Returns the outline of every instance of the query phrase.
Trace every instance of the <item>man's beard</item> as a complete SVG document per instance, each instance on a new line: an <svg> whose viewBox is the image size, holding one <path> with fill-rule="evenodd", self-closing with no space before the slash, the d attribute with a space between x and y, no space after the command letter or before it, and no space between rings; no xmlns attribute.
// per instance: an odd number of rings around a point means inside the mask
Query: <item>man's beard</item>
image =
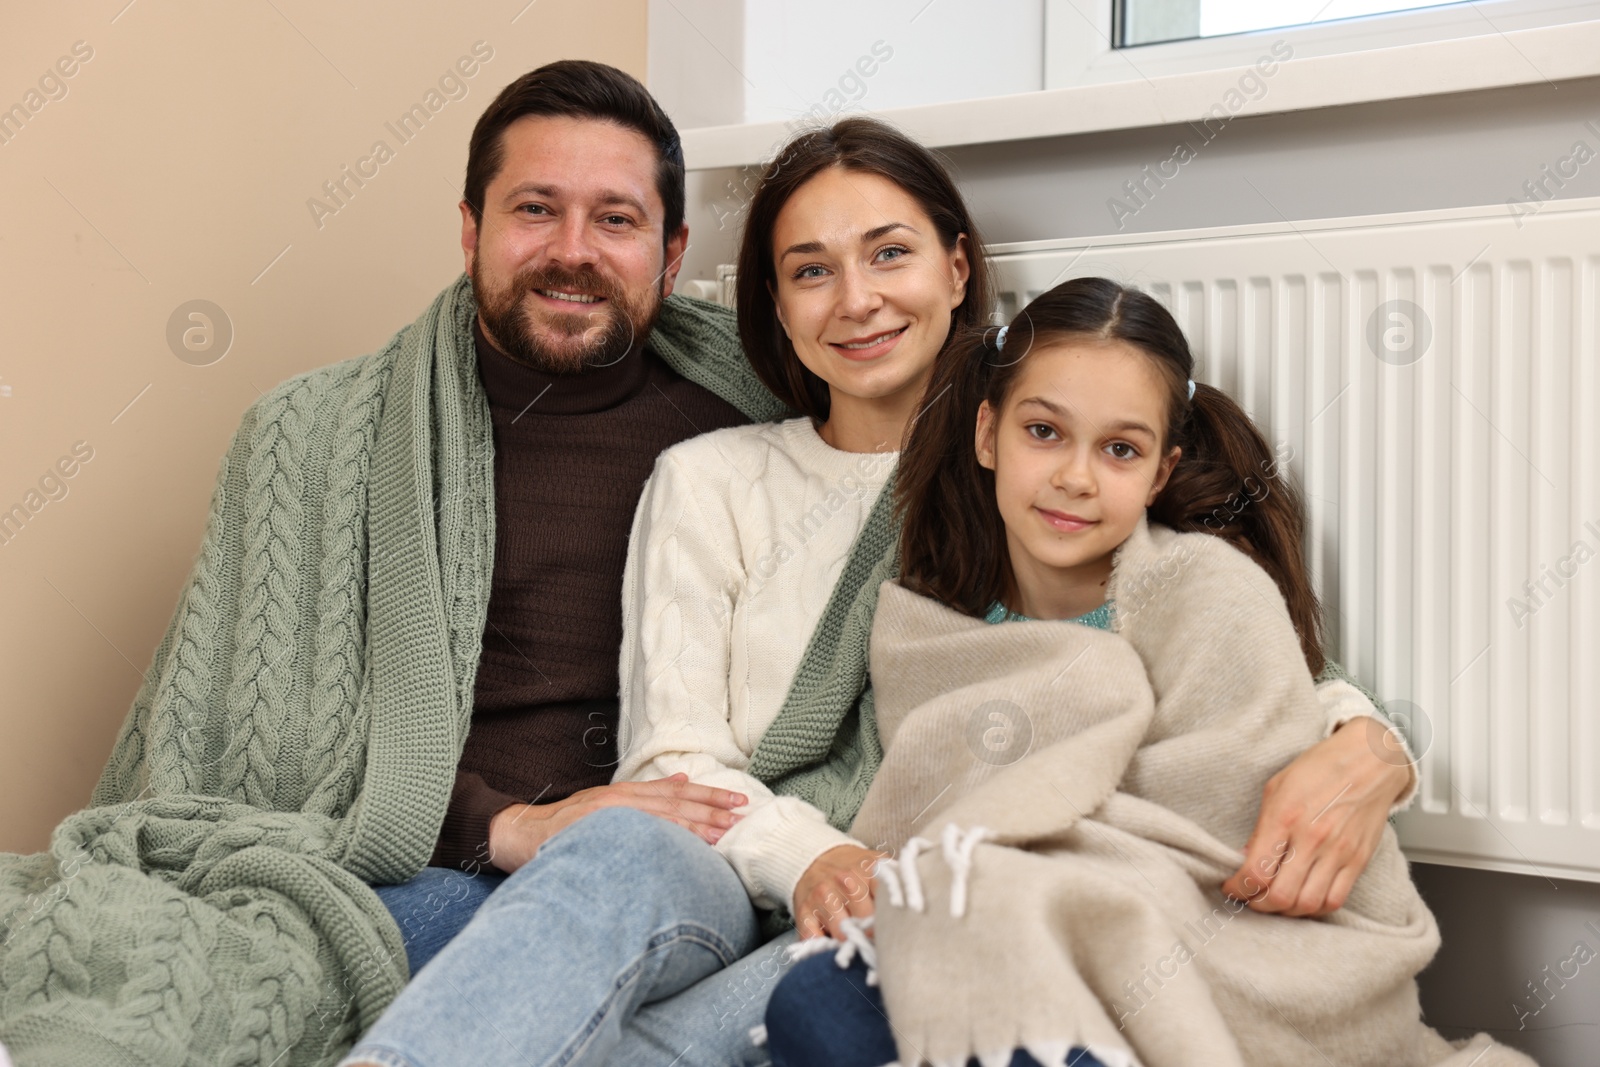
<svg viewBox="0 0 1600 1067"><path fill-rule="evenodd" d="M510 285L491 292L481 281L475 260L470 275L480 316L491 337L514 359L549 374L572 375L615 364L644 342L653 328L663 301L661 284L632 294L592 269L569 271L555 265L531 266L520 271ZM573 311L531 311L526 303L536 289L565 289L600 296L604 301L594 304L573 303ZM537 329L532 318L540 316Z"/></svg>

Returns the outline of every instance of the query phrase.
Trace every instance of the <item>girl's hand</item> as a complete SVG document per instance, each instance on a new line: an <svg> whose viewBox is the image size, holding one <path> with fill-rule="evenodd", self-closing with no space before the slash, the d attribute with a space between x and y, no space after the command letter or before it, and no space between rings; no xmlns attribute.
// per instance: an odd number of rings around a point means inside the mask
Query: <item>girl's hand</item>
<svg viewBox="0 0 1600 1067"><path fill-rule="evenodd" d="M1384 723L1364 715L1344 724L1329 738L1307 750L1266 783L1259 819L1245 850L1245 864L1221 886L1228 895L1248 902L1255 911L1296 916L1325 916L1341 907L1381 841L1390 808L1411 784L1411 765L1380 754L1393 752Z"/></svg>
<svg viewBox="0 0 1600 1067"><path fill-rule="evenodd" d="M841 845L827 851L817 858L799 879L794 893L793 909L798 937L803 940L825 934L843 940L838 922L847 917L868 918L874 913L872 872L877 860L889 854L853 845Z"/></svg>

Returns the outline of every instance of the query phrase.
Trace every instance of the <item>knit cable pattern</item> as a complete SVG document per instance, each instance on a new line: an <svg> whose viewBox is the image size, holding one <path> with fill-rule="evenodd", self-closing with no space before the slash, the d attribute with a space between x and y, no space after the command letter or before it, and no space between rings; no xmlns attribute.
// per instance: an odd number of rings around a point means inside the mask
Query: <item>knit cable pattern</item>
<svg viewBox="0 0 1600 1067"><path fill-rule="evenodd" d="M492 569L492 439L471 341L471 284L462 276L381 351L292 378L250 407L222 462L198 557L87 810L66 818L40 856L0 856L0 1037L19 1065L117 1062L148 1064L332 1064L399 991L407 972L399 931L366 881L409 877L425 863L443 813L467 718ZM374 653L387 665L383 685L374 685Z"/></svg>
<svg viewBox="0 0 1600 1067"><path fill-rule="evenodd" d="M219 793L228 796L242 795L253 806L270 806L277 789L277 758L288 713L298 597L303 580L302 460L310 421L310 389L303 379L267 395L246 467L247 525L244 572L241 577L242 610L235 628L237 651L227 703L227 741L220 770Z"/></svg>
<svg viewBox="0 0 1600 1067"><path fill-rule="evenodd" d="M330 458L323 507L322 555L318 609L317 660L314 670L310 737L302 763L305 780L317 784L305 808L330 816L343 813L353 799L364 751L364 733L357 728L362 653L366 629L365 585L367 544L365 488L385 389L393 367L392 358L354 361L350 394L341 411Z"/></svg>

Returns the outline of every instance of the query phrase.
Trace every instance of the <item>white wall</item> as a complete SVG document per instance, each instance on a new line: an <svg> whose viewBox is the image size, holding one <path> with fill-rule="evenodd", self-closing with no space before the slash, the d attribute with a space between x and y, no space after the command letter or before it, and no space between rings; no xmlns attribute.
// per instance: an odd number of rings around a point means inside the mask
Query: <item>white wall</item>
<svg viewBox="0 0 1600 1067"><path fill-rule="evenodd" d="M684 128L745 122L796 121L868 108L875 110L1037 90L1043 86L1043 0L1010 0L981 7L945 0L813 0L804 4L774 3L769 0L650 0L649 84L677 124Z"/></svg>
<svg viewBox="0 0 1600 1067"><path fill-rule="evenodd" d="M744 16L744 0L648 0L647 84L680 129L733 124L744 121Z"/></svg>

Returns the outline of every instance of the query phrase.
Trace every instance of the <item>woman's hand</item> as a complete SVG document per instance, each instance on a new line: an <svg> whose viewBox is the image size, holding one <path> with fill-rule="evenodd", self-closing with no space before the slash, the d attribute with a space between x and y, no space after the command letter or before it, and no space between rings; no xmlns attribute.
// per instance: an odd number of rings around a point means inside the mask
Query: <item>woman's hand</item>
<svg viewBox="0 0 1600 1067"><path fill-rule="evenodd" d="M870 917L874 911L872 871L877 861L889 854L853 845L841 845L827 851L817 858L799 879L794 893L793 910L798 935L801 940L825 934L843 940L839 922L848 916L860 919Z"/></svg>
<svg viewBox="0 0 1600 1067"><path fill-rule="evenodd" d="M1245 864L1221 886L1225 892L1257 911L1296 916L1324 916L1342 907L1379 844L1390 809L1411 783L1410 763L1394 757L1386 725L1366 715L1345 723L1329 738L1307 750L1266 783L1258 821L1245 850Z"/></svg>
<svg viewBox="0 0 1600 1067"><path fill-rule="evenodd" d="M489 826L490 863L500 871L511 874L533 858L543 844L561 830L589 814L607 807L630 807L676 823L713 845L743 816L730 810L748 804L746 795L692 782L681 771L666 778L646 781L625 781L581 790L560 801L540 805L514 804L492 816Z"/></svg>

